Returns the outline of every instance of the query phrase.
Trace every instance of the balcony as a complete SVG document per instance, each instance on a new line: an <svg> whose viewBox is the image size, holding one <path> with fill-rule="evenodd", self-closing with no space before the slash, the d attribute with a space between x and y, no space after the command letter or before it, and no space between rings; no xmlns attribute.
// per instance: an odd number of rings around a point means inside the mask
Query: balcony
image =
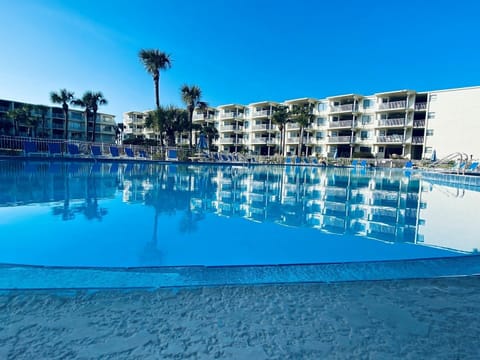
<svg viewBox="0 0 480 360"><path fill-rule="evenodd" d="M405 126L405 118L390 118L386 119L379 119L378 122L378 126L385 127L401 127Z"/></svg>
<svg viewBox="0 0 480 360"><path fill-rule="evenodd" d="M353 124L353 120L342 120L338 121L331 121L329 124L331 129L332 128L351 128Z"/></svg>
<svg viewBox="0 0 480 360"><path fill-rule="evenodd" d="M412 137L412 144L423 144L424 142L424 136L416 136Z"/></svg>
<svg viewBox="0 0 480 360"><path fill-rule="evenodd" d="M252 130L257 131L261 131L274 130L274 129L273 125L265 124L262 124L258 125L254 125L252 126Z"/></svg>
<svg viewBox="0 0 480 360"><path fill-rule="evenodd" d="M416 103L414 106L414 108L416 111L420 111L428 109L427 108L427 104L426 102L424 103Z"/></svg>
<svg viewBox="0 0 480 360"><path fill-rule="evenodd" d="M387 136L378 136L377 139L377 143L403 143L404 139L403 135L389 135Z"/></svg>
<svg viewBox="0 0 480 360"><path fill-rule="evenodd" d="M328 143L350 143L351 137L352 136L332 136L328 138Z"/></svg>
<svg viewBox="0 0 480 360"><path fill-rule="evenodd" d="M332 105L331 108L331 112L353 112L354 110L354 104L344 104L342 105Z"/></svg>
<svg viewBox="0 0 480 360"><path fill-rule="evenodd" d="M382 110L400 109L404 109L406 106L406 100L399 100L401 101L396 101L381 103L379 105L379 109Z"/></svg>
<svg viewBox="0 0 480 360"><path fill-rule="evenodd" d="M256 111L252 112L252 117L266 117L270 115L271 113L271 111L269 110L262 110L260 111Z"/></svg>
<svg viewBox="0 0 480 360"><path fill-rule="evenodd" d="M221 113L220 116L221 119L230 118L243 118L244 116L244 114L243 113L229 112L223 112L225 113Z"/></svg>
<svg viewBox="0 0 480 360"><path fill-rule="evenodd" d="M425 127L425 120L414 120L413 123L413 127Z"/></svg>
<svg viewBox="0 0 480 360"><path fill-rule="evenodd" d="M221 126L220 129L221 132L239 132L243 131L243 128L234 126L235 125L223 125L225 126Z"/></svg>

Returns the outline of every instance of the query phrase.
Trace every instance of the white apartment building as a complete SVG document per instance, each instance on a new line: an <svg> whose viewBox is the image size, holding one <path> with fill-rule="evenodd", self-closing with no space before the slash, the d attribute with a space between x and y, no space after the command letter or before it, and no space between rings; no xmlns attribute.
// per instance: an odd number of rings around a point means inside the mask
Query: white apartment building
<svg viewBox="0 0 480 360"><path fill-rule="evenodd" d="M286 106L290 109L306 104L312 104L313 108L314 121L304 129L301 152L305 156L349 158L356 156L366 156L370 154L377 158L388 158L399 156L410 159L430 159L434 151L438 159L455 152L467 153L475 158L480 158L480 146L477 139L476 131L479 127L477 118L480 114L480 86L464 88L419 92L412 90L402 90L378 93L371 95L349 94L333 96L322 99L306 98L288 100L283 102L265 101L245 105L231 104L210 108L208 112L196 111L192 120L196 124L214 124L219 133L219 138L213 142L221 152L246 152L259 155L296 154L300 139L301 127L293 121L288 122L285 127L284 149L280 149L281 144L279 126L272 121L272 116L279 106ZM148 138L154 138L153 131L144 128L145 113L129 112L124 114L125 134L141 134ZM181 140L178 144L184 144Z"/></svg>

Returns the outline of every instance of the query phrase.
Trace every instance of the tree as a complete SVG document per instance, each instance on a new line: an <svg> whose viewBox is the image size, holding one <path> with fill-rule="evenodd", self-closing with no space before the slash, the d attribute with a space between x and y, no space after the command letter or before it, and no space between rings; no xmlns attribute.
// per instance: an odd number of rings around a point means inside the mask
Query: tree
<svg viewBox="0 0 480 360"><path fill-rule="evenodd" d="M210 151L211 149L213 140L215 140L219 138L219 133L216 127L212 124L204 124L201 131L207 136L207 138Z"/></svg>
<svg viewBox="0 0 480 360"><path fill-rule="evenodd" d="M98 108L101 105L105 105L109 103L101 92L86 91L83 95L81 99L76 99L72 101L72 104L85 108L85 139L88 140L88 120L90 116L93 118L92 132L91 137L91 141L95 143L96 137L96 124Z"/></svg>
<svg viewBox="0 0 480 360"><path fill-rule="evenodd" d="M163 133L165 128L166 120L167 122L166 115L166 108L160 107L153 111L148 112L147 116L145 120L145 127L154 129L155 132L159 135L160 141L160 145L163 146Z"/></svg>
<svg viewBox="0 0 480 360"><path fill-rule="evenodd" d="M55 104L61 104L63 109L65 121L65 140L68 140L68 130L69 114L68 112L70 103L71 105L74 99L74 93L69 91L65 89L60 89L59 92L51 92L50 95L51 102Z"/></svg>
<svg viewBox="0 0 480 360"><path fill-rule="evenodd" d="M193 116L194 110L203 102L200 102L201 94L201 89L195 85L189 86L185 84L181 89L181 94L182 100L185 104L187 108L188 115L189 121L189 143L191 149L192 147L192 132Z"/></svg>
<svg viewBox="0 0 480 360"><path fill-rule="evenodd" d="M289 116L288 107L286 106L280 106L275 109L274 110L272 117L272 121L277 125L280 131L280 155L283 155L285 146L285 126L289 121Z"/></svg>
<svg viewBox="0 0 480 360"><path fill-rule="evenodd" d="M293 115L293 119L300 127L300 136L299 143L297 151L297 156L301 156L303 144L303 137L304 129L310 125L315 119L315 115L313 114L314 104L310 103L305 103L301 105L294 105L292 111Z"/></svg>
<svg viewBox="0 0 480 360"><path fill-rule="evenodd" d="M141 49L138 55L141 61L145 67L146 71L152 75L154 83L155 95L156 109L160 108L159 81L160 83L160 70L166 70L171 68L171 56L167 54L156 49Z"/></svg>
<svg viewBox="0 0 480 360"><path fill-rule="evenodd" d="M32 116L32 109L33 109L31 105L24 105L20 107L12 110L7 111L7 117L11 119L13 123L14 133L15 137L19 135L19 129L20 125L28 128L28 136L34 135L34 131L38 125L38 120Z"/></svg>
<svg viewBox="0 0 480 360"><path fill-rule="evenodd" d="M47 137L46 128L46 116L48 112L49 108L47 106L43 105L36 105L35 108L40 114L41 121L42 127L41 137Z"/></svg>

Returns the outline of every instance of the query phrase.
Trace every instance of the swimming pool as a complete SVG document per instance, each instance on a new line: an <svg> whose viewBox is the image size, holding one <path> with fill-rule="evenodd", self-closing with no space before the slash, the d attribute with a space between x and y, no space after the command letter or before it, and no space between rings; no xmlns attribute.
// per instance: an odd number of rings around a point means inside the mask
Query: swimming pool
<svg viewBox="0 0 480 360"><path fill-rule="evenodd" d="M70 287L80 284L88 288L92 282L82 283L81 277L96 278L95 286L149 286L227 283L237 276L239 282L261 282L308 281L363 278L374 279L382 278L391 271L390 277L415 277L414 266L428 276L467 275L480 272L476 255L480 246L476 221L476 210L480 201L479 189L447 186L423 180L419 173L393 169L324 168L295 166L251 166L182 164L58 162L34 162L2 161L0 167L0 264L5 264L0 271L0 289L18 286L48 287L45 282ZM389 269L371 269L371 264L390 263ZM442 263L435 263L427 259L442 259Z"/></svg>

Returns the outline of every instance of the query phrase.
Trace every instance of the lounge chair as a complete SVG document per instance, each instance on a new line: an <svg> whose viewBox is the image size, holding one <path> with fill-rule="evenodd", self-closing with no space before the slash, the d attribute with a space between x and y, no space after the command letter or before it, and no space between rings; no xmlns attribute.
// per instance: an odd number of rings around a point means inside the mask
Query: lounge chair
<svg viewBox="0 0 480 360"><path fill-rule="evenodd" d="M466 171L471 172L472 172L476 171L479 166L479 162L477 160L476 162L472 162L470 165L466 170Z"/></svg>
<svg viewBox="0 0 480 360"><path fill-rule="evenodd" d="M405 164L405 168L408 169L412 169L413 165L414 164L410 161L407 161Z"/></svg>
<svg viewBox="0 0 480 360"><path fill-rule="evenodd" d="M292 162L290 157L286 157L285 160L285 164L291 164Z"/></svg>
<svg viewBox="0 0 480 360"><path fill-rule="evenodd" d="M169 161L178 161L178 154L177 149L167 149L166 156L166 160Z"/></svg>
<svg viewBox="0 0 480 360"><path fill-rule="evenodd" d="M354 167L356 167L358 165L358 161L359 160L355 159L351 161L353 162L350 164Z"/></svg>
<svg viewBox="0 0 480 360"><path fill-rule="evenodd" d="M101 146L97 145L91 145L91 153L93 157L101 157L102 155L102 153Z"/></svg>
<svg viewBox="0 0 480 360"><path fill-rule="evenodd" d="M297 156L294 160L295 164L300 164L301 162L301 158Z"/></svg>
<svg viewBox="0 0 480 360"><path fill-rule="evenodd" d="M67 143L67 149L70 156L79 156L80 154L79 148L78 145L69 143L68 145Z"/></svg>
<svg viewBox="0 0 480 360"><path fill-rule="evenodd" d="M119 157L119 151L118 147L114 146L109 146L110 153L112 157Z"/></svg>
<svg viewBox="0 0 480 360"><path fill-rule="evenodd" d="M61 156L62 154L62 148L60 143L47 143L48 147L49 155L52 156Z"/></svg>
<svg viewBox="0 0 480 360"><path fill-rule="evenodd" d="M367 166L367 161L365 160L361 160L360 165L362 168L366 168Z"/></svg>
<svg viewBox="0 0 480 360"><path fill-rule="evenodd" d="M28 140L23 142L24 152L25 156L34 155L42 155L42 153L38 151L36 143L32 141L28 141Z"/></svg>
<svg viewBox="0 0 480 360"><path fill-rule="evenodd" d="M134 152L132 148L124 148L125 154L128 156L126 157L133 158L135 157Z"/></svg>
<svg viewBox="0 0 480 360"><path fill-rule="evenodd" d="M314 157L311 159L311 164L316 165L318 165L318 159Z"/></svg>
<svg viewBox="0 0 480 360"><path fill-rule="evenodd" d="M148 157L145 150L139 150L139 157L145 159L149 158Z"/></svg>

